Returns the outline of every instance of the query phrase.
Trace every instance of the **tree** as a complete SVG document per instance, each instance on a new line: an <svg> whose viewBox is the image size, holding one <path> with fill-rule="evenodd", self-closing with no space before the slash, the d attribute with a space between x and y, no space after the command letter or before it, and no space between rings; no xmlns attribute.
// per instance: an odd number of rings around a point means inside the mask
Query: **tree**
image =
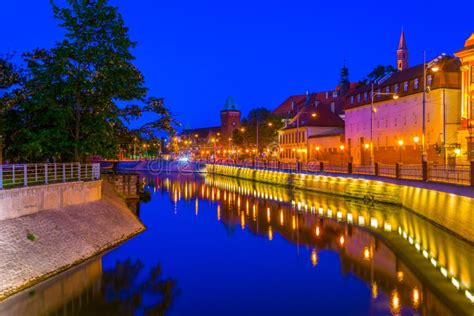
<svg viewBox="0 0 474 316"><path fill-rule="evenodd" d="M127 28L117 8L112 6L105 0L66 0L67 5L63 8L57 5L51 0L54 15L60 22L60 26L66 31L65 38L49 50L39 49L23 55L28 72L28 78L24 85L24 93L26 100L14 108L9 115L9 121L21 124L24 128L10 130L10 154L25 160L38 161L50 158L66 161L70 160L81 161L95 155L110 158L115 157L125 143L133 136L124 124L128 119L139 117L143 111L153 111L159 116L157 120L144 126L139 132L153 133L159 130L171 130L174 122L171 118L161 99L148 98L143 76L133 63L134 57L130 51L136 44L129 37ZM125 102L135 102L139 105L120 106Z"/></svg>
<svg viewBox="0 0 474 316"><path fill-rule="evenodd" d="M389 73L393 73L397 71L392 65L382 66L384 65L378 65L368 74L366 78L361 81L362 84L366 84L369 82L374 81L380 78Z"/></svg>
<svg viewBox="0 0 474 316"><path fill-rule="evenodd" d="M272 143L276 141L277 131L284 126L283 125L282 121L270 111L264 107L260 107L251 110L245 119L242 119L241 130L235 130L233 136L233 141L236 145L245 147L257 145L257 125L258 123L258 138L259 150L267 147Z"/></svg>
<svg viewBox="0 0 474 316"><path fill-rule="evenodd" d="M4 144L5 122L5 113L9 111L13 107L23 99L20 87L24 80L20 70L10 61L11 55L4 58L0 58L0 164L3 163L3 150Z"/></svg>

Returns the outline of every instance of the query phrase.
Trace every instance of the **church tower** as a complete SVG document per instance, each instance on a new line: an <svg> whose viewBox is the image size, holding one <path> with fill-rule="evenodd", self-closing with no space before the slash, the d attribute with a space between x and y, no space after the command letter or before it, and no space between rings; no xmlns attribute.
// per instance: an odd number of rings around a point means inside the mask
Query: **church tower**
<svg viewBox="0 0 474 316"><path fill-rule="evenodd" d="M402 30L397 51L397 67L398 71L402 71L408 68L408 49L406 43L404 32L403 30Z"/></svg>
<svg viewBox="0 0 474 316"><path fill-rule="evenodd" d="M236 104L233 98L230 95L227 99L223 109L221 111L221 132L223 136L225 141L232 136L234 130L240 127L241 113Z"/></svg>
<svg viewBox="0 0 474 316"><path fill-rule="evenodd" d="M347 67L345 61L344 64L342 68L341 69L341 73L339 85L341 89L341 93L343 94L349 90L350 86L349 75L349 71Z"/></svg>

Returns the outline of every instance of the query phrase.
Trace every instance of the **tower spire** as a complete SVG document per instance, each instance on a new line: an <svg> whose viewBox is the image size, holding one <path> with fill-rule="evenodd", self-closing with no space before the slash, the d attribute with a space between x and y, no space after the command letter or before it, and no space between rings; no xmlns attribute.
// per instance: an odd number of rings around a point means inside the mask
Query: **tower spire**
<svg viewBox="0 0 474 316"><path fill-rule="evenodd" d="M340 80L339 84L341 88L341 92L344 93L348 91L349 89L350 84L349 77L349 71L346 65L346 60L344 59L343 67L341 69L341 73Z"/></svg>
<svg viewBox="0 0 474 316"><path fill-rule="evenodd" d="M408 68L408 49L406 43L405 35L403 29L404 28L402 28L397 51L397 68L400 72Z"/></svg>

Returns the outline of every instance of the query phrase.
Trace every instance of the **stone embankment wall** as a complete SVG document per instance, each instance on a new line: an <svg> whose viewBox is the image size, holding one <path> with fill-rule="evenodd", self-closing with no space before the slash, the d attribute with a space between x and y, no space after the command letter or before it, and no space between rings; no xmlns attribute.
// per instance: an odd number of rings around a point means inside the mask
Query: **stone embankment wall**
<svg viewBox="0 0 474 316"><path fill-rule="evenodd" d="M0 190L0 220L11 219L39 212L43 210L54 209L101 200L101 181L92 181L88 182L78 181L76 182L71 182L18 188L6 190Z"/></svg>
<svg viewBox="0 0 474 316"><path fill-rule="evenodd" d="M33 212L28 215L0 221L0 300L20 290L30 286L88 259L112 247L144 230L144 226L140 222L127 207L125 203L109 184L104 183L101 191L93 193L87 191L91 188L102 183L94 183L72 184L82 186L83 192L77 189L61 195L61 204L46 204L39 202L44 208L50 205L62 207ZM95 201L78 204L88 196ZM45 192L49 192L49 188L43 188ZM24 192L16 193L22 197ZM26 190L34 188L24 188L19 190ZM32 199L26 204L34 202Z"/></svg>
<svg viewBox="0 0 474 316"><path fill-rule="evenodd" d="M474 199L468 196L464 196L429 188L404 185L376 180L352 177L290 173L267 170L258 170L247 168L218 165L207 165L206 172L267 183L288 186L294 188L339 195L350 198L357 198L399 205L407 208L418 214L447 229L470 242L474 242Z"/></svg>

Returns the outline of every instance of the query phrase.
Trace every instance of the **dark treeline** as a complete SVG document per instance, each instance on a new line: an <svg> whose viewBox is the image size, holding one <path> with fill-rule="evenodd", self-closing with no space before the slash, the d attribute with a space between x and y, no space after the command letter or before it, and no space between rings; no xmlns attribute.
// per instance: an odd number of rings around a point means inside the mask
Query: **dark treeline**
<svg viewBox="0 0 474 316"><path fill-rule="evenodd" d="M130 51L137 45L129 37L128 30L117 8L109 5L107 0L68 0L65 7L58 6L51 0L51 6L60 27L65 30L65 37L49 49L40 48L22 54L21 63L15 64L11 55L0 58L0 145L3 161L20 162L66 161L86 161L95 156L110 158L116 157L119 152L130 151L130 147L140 139L158 143L156 134L162 131L173 132L176 123L163 103L163 99L149 96L143 75L133 64L134 57ZM143 112L154 112L157 119L134 130L127 127L127 123L140 117Z"/></svg>

